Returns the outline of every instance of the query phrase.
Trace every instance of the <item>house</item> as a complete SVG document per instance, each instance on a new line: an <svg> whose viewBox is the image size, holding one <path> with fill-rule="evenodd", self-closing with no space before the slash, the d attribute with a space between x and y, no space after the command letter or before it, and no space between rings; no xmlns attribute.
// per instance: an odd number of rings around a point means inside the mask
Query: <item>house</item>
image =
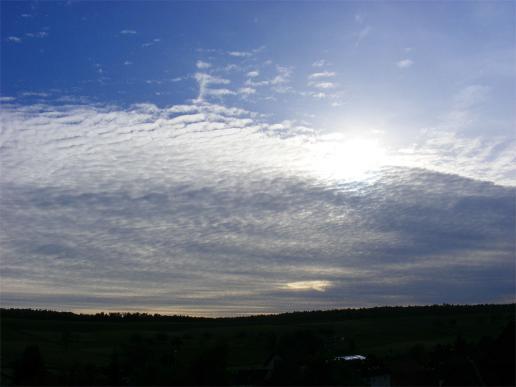
<svg viewBox="0 0 516 387"><path fill-rule="evenodd" d="M336 361L359 361L366 360L366 357L362 355L344 355L340 356L337 356L333 359Z"/></svg>

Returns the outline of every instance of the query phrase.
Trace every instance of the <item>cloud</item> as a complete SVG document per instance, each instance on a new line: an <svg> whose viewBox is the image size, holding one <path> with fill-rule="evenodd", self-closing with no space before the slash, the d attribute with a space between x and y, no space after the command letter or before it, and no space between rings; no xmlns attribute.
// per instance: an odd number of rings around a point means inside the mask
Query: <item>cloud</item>
<svg viewBox="0 0 516 387"><path fill-rule="evenodd" d="M212 65L210 63L199 60L196 63L196 67L199 69L207 69L211 67Z"/></svg>
<svg viewBox="0 0 516 387"><path fill-rule="evenodd" d="M134 63L130 61L126 61L125 60L124 65L131 65Z"/></svg>
<svg viewBox="0 0 516 387"><path fill-rule="evenodd" d="M33 32L35 33L29 32L24 34L25 38L31 39L36 38L45 38L49 36L48 32L42 31L38 32ZM20 37L16 36L10 36L6 38L6 41L16 43L20 43L24 40Z"/></svg>
<svg viewBox="0 0 516 387"><path fill-rule="evenodd" d="M256 89L249 87L239 88L239 94L249 95L254 94L256 93Z"/></svg>
<svg viewBox="0 0 516 387"><path fill-rule="evenodd" d="M478 112L482 106L484 104L489 100L490 88L484 85L473 84L464 87L455 93L451 98L449 110L440 117L441 122L438 124L437 131L456 132L464 131L473 126L478 120Z"/></svg>
<svg viewBox="0 0 516 387"><path fill-rule="evenodd" d="M516 171L513 166L516 162L516 135L493 135L489 136L481 135L472 129L478 124L478 112L489 99L490 88L484 85L472 84L461 88L451 96L449 110L440 116L438 122L434 127L421 130L420 135L410 146L400 149L394 158L397 165L410 165L482 180L493 181L499 184L516 185Z"/></svg>
<svg viewBox="0 0 516 387"><path fill-rule="evenodd" d="M250 52L238 51L231 51L227 53L229 54L228 55L235 57L243 58L247 58L252 56L254 54Z"/></svg>
<svg viewBox="0 0 516 387"><path fill-rule="evenodd" d="M277 74L270 82L270 84L275 85L283 84L289 82L291 76L293 71L292 67L286 66L278 66L280 65L276 66Z"/></svg>
<svg viewBox="0 0 516 387"><path fill-rule="evenodd" d="M365 19L365 15L358 13L357 12L354 16L355 22L359 25L363 26L362 28L359 32L354 35L356 36L355 43L355 47L358 47L363 40L369 35L372 29L371 26L367 25L364 26Z"/></svg>
<svg viewBox="0 0 516 387"><path fill-rule="evenodd" d="M313 290L320 292L324 292L332 283L328 281L299 281L297 282L291 282L286 284L284 288L288 290L300 291Z"/></svg>
<svg viewBox="0 0 516 387"><path fill-rule="evenodd" d="M198 101L203 101L205 97L210 96L222 97L228 95L235 94L234 92L228 89L223 88L223 89L212 88L212 85L222 85L231 83L229 80L215 76L205 73L196 73L195 78L198 83L199 87Z"/></svg>
<svg viewBox="0 0 516 387"><path fill-rule="evenodd" d="M17 99L15 97L7 96L0 96L0 102L11 102L15 100Z"/></svg>
<svg viewBox="0 0 516 387"><path fill-rule="evenodd" d="M354 18L357 23L362 24L364 22L365 18L362 14L360 14L358 13L354 15Z"/></svg>
<svg viewBox="0 0 516 387"><path fill-rule="evenodd" d="M94 65L96 72L100 75L102 75L104 72L103 66L101 64L97 63L94 64Z"/></svg>
<svg viewBox="0 0 516 387"><path fill-rule="evenodd" d="M143 45L141 46L145 48L148 47L155 45L155 44L160 42L161 40L160 38L156 38L152 40L152 41L141 44Z"/></svg>
<svg viewBox="0 0 516 387"><path fill-rule="evenodd" d="M355 47L358 47L363 40L370 34L372 30L371 26L365 26L357 33L356 34Z"/></svg>
<svg viewBox="0 0 516 387"><path fill-rule="evenodd" d="M516 172L513 167L516 162L516 138L497 137L488 139L479 137L470 137L452 132L432 130L426 133L417 143L408 148L402 149L396 160L399 165L408 165L417 166L447 173L452 173L477 179L495 181L501 184L514 185L516 181Z"/></svg>
<svg viewBox="0 0 516 387"><path fill-rule="evenodd" d="M313 82L309 82L309 85L316 88L321 89L332 89L336 87L336 84L332 82L315 82L311 81Z"/></svg>
<svg viewBox="0 0 516 387"><path fill-rule="evenodd" d="M31 33L26 33L25 36L31 38L43 38L48 37L48 33L44 31L39 31L41 32Z"/></svg>
<svg viewBox="0 0 516 387"><path fill-rule="evenodd" d="M228 50L227 55L238 58L249 58L254 56L254 55L259 53L265 50L267 48L264 46L260 46L260 47L253 49L250 51L229 51Z"/></svg>
<svg viewBox="0 0 516 387"><path fill-rule="evenodd" d="M248 77L253 78L258 77L260 73L258 72L260 71L255 70L254 71L248 72L247 75Z"/></svg>
<svg viewBox="0 0 516 387"><path fill-rule="evenodd" d="M242 69L241 67L235 64L227 64L229 65L224 66L222 70L225 72L234 72L241 71Z"/></svg>
<svg viewBox="0 0 516 387"><path fill-rule="evenodd" d="M19 37L15 36L10 36L6 38L7 41L15 43L21 43L22 41L23 40Z"/></svg>
<svg viewBox="0 0 516 387"><path fill-rule="evenodd" d="M195 75L195 79L199 82L203 82L208 85L209 84L228 84L231 82L227 79L226 79L208 74L206 73L196 73Z"/></svg>
<svg viewBox="0 0 516 387"><path fill-rule="evenodd" d="M324 59L320 59L312 63L312 66L315 67L323 67L329 65L330 63Z"/></svg>
<svg viewBox="0 0 516 387"><path fill-rule="evenodd" d="M251 72L252 76L249 77L245 82L245 86L253 88L268 86L270 87L270 90L276 93L288 93L294 90L289 84L294 69L290 66L284 66L276 65L276 74L273 78L262 80L254 80L259 74L258 70Z"/></svg>
<svg viewBox="0 0 516 387"><path fill-rule="evenodd" d="M323 99L327 97L327 94L323 92L313 92L315 93L311 93L311 96L317 99Z"/></svg>
<svg viewBox="0 0 516 387"><path fill-rule="evenodd" d="M309 75L308 79L313 80L323 78L335 77L337 73L333 72L325 71L323 72L313 73Z"/></svg>
<svg viewBox="0 0 516 387"><path fill-rule="evenodd" d="M119 33L123 35L135 35L137 32L135 30L123 29L125 30L121 30Z"/></svg>
<svg viewBox="0 0 516 387"><path fill-rule="evenodd" d="M214 88L216 89L207 88L204 92L204 97L208 96L223 97L229 95L233 95L237 93L233 91L225 88Z"/></svg>
<svg viewBox="0 0 516 387"><path fill-rule="evenodd" d="M414 65L414 61L410 59L403 59L399 61L395 64L400 68L408 68Z"/></svg>
<svg viewBox="0 0 516 387"><path fill-rule="evenodd" d="M48 93L44 92L40 92L26 91L28 92L23 92L20 94L24 97L48 97L49 95Z"/></svg>
<svg viewBox="0 0 516 387"><path fill-rule="evenodd" d="M455 158L438 153L463 140L430 138L413 151L435 161L441 159L444 174L414 167L414 162L403 167L382 166L365 179L334 178L327 169L349 169L352 159L341 158L347 136L324 135L293 121L273 122L258 113L204 101L163 107L143 103L126 108L92 105L4 105L0 114L2 125L0 162L2 166L0 207L2 226L2 306L28 306L79 310L117 309L202 314L230 314L388 304L459 302L498 302L514 295L513 222L515 189L448 174ZM499 142L481 158L468 160L484 167L481 172L493 178L503 170L503 154L516 154ZM230 81L200 72L195 76L208 87L227 85ZM486 147L481 143L459 151L462 168L469 153Z"/></svg>
<svg viewBox="0 0 516 387"><path fill-rule="evenodd" d="M484 85L474 84L464 87L453 96L453 105L454 109L470 109L483 102L487 99L490 89L490 88Z"/></svg>

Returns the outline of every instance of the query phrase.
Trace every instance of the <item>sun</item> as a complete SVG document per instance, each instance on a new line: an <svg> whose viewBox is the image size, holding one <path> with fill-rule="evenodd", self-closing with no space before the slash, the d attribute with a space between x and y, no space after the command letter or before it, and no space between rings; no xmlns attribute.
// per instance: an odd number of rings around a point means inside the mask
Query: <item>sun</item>
<svg viewBox="0 0 516 387"><path fill-rule="evenodd" d="M310 144L309 158L311 159L311 169L314 174L322 178L336 180L361 180L367 177L368 172L376 170L381 166L385 164L387 158L385 148L378 139L354 137L355 138L345 138L343 135L337 134L321 136L320 141Z"/></svg>

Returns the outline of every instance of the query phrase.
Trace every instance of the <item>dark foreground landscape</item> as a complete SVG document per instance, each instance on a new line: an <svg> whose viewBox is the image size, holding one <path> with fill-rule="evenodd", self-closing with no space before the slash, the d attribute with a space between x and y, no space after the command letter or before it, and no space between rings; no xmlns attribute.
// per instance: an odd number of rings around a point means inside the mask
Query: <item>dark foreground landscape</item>
<svg viewBox="0 0 516 387"><path fill-rule="evenodd" d="M446 385L515 385L515 304L502 305L397 307L290 313L278 315L215 319L141 314L137 313L123 314L118 313L87 315L39 310L1 309L1 385Z"/></svg>

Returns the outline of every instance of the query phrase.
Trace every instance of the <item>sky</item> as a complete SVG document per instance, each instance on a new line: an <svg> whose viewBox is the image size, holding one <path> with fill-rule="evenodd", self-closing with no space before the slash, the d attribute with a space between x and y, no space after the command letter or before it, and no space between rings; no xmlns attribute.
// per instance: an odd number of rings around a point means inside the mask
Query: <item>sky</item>
<svg viewBox="0 0 516 387"><path fill-rule="evenodd" d="M0 306L78 311L132 311L211 316L224 316L367 306L455 303L499 303L515 301L516 100L516 3L508 1L422 2L249 2L80 2L1 1L0 44Z"/></svg>

